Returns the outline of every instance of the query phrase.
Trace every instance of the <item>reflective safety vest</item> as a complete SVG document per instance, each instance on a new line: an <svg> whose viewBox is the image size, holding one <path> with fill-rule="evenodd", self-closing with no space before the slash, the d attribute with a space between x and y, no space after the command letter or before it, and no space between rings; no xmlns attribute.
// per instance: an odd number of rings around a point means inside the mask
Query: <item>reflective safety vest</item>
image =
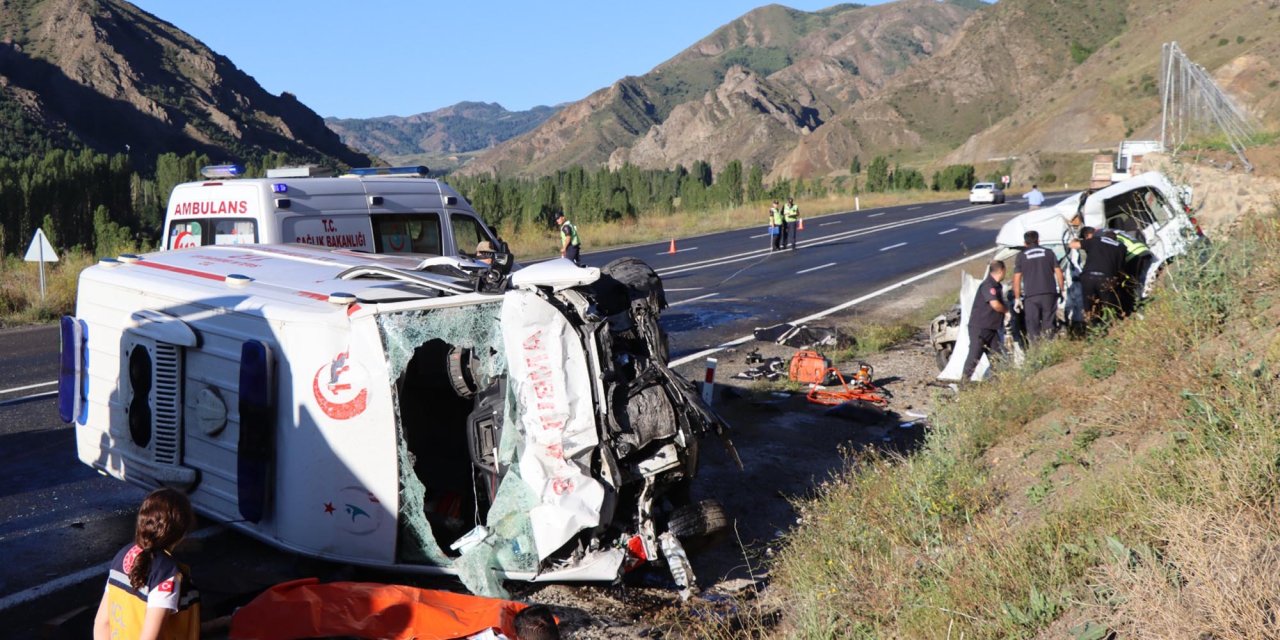
<svg viewBox="0 0 1280 640"><path fill-rule="evenodd" d="M783 215L778 207L771 207L769 211L769 219L771 224L776 225L781 225L783 221Z"/></svg>
<svg viewBox="0 0 1280 640"><path fill-rule="evenodd" d="M1118 230L1114 230L1113 233L1116 239L1125 247L1126 251L1125 261L1128 261L1150 253L1150 249L1146 244L1123 231Z"/></svg>
<svg viewBox="0 0 1280 640"><path fill-rule="evenodd" d="M563 246L565 239L570 237L571 241L570 244L574 246L580 246L580 240L578 235L578 231L575 225L566 220L566 222L560 227L561 245ZM566 235L565 228L569 228L569 233Z"/></svg>
<svg viewBox="0 0 1280 640"><path fill-rule="evenodd" d="M799 214L797 205L789 204L784 207L784 217L786 222L795 222L798 218Z"/></svg>

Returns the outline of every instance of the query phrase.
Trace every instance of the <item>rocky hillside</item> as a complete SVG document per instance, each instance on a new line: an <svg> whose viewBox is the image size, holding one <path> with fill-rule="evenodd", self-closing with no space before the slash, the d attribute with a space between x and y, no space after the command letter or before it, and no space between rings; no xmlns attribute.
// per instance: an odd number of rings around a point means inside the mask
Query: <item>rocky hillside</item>
<svg viewBox="0 0 1280 640"><path fill-rule="evenodd" d="M482 150L531 130L555 113L555 107L538 106L526 111L509 111L497 103L461 102L450 107L405 117L391 116L363 119L326 118L325 123L349 146L381 157L453 154Z"/></svg>
<svg viewBox="0 0 1280 640"><path fill-rule="evenodd" d="M817 12L802 12L774 4L755 10L721 28L643 76L625 78L561 110L537 129L503 144L473 161L463 171L540 174L568 165L632 164L655 168L704 159L741 159L770 167L801 139L820 129L827 120L884 85L889 78L940 51L974 10L974 3L944 3L933 0L902 0L877 6L839 5Z"/></svg>
<svg viewBox="0 0 1280 640"><path fill-rule="evenodd" d="M1026 154L1030 151L1086 151L1113 147L1120 138L1159 138L1160 102L1158 79L1162 42L1176 41L1191 58L1213 73L1219 85L1255 114L1269 131L1280 127L1280 74L1280 4L1253 0L1232 2L1230 11L1223 11L1223 3L1200 0L1129 0L1123 33L1100 48L1081 63L1068 66L1039 92L1026 97L1015 109L963 142L951 158L977 158Z"/></svg>
<svg viewBox="0 0 1280 640"><path fill-rule="evenodd" d="M121 0L1 0L0 13L0 154L16 156L53 147L85 146L104 152L130 152L142 160L166 152L202 152L217 160L241 160L270 152L282 152L294 159L359 165L368 163L368 157L345 146L320 117L288 93L273 96L231 62L181 30Z"/></svg>

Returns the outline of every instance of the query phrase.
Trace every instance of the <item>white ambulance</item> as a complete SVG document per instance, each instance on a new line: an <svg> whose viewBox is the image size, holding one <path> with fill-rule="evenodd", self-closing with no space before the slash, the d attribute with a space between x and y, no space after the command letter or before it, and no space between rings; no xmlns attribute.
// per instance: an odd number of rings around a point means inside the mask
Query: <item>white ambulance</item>
<svg viewBox="0 0 1280 640"><path fill-rule="evenodd" d="M306 167L269 170L267 178L241 178L244 169L236 165L219 165L202 168L206 180L176 185L169 199L163 232L162 249L180 249L215 245L300 243L379 254L411 254L467 257L474 255L481 240L499 246L495 235L464 198L445 183L429 178L426 166L355 169L342 177L313 177Z"/></svg>
<svg viewBox="0 0 1280 640"><path fill-rule="evenodd" d="M670 370L657 312L666 305L660 279L647 265L631 258L588 270L559 258L512 273L460 259L369 255L298 245L212 245L104 260L81 273L75 317L62 318L61 416L74 425L79 460L103 473L145 488L171 486L187 491L200 514L285 549L323 559L396 570L458 574L475 591L494 594L497 577L524 580L615 580L622 570L645 560L665 563L691 587L692 576L679 540L719 533L727 523L717 503L689 498L700 436L726 428L688 383Z"/></svg>

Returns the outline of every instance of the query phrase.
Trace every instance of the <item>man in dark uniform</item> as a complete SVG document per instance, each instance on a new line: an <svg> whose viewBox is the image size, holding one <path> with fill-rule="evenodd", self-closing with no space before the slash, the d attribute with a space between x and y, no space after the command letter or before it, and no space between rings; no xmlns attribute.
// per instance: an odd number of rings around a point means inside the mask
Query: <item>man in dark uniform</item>
<svg viewBox="0 0 1280 640"><path fill-rule="evenodd" d="M1081 229L1080 239L1070 241L1069 246L1073 249L1083 249L1087 256L1082 270L1081 281L1086 321L1097 323L1105 309L1110 308L1118 314L1121 310L1118 288L1120 275L1124 265L1126 252L1124 246L1113 237L1105 233L1098 233L1094 228L1086 226Z"/></svg>
<svg viewBox="0 0 1280 640"><path fill-rule="evenodd" d="M1016 256L1012 283L1015 312L1023 312L1028 342L1052 335L1054 318L1059 296L1065 291L1063 273L1054 253L1040 246L1038 232L1032 230L1024 233L1025 248Z"/></svg>
<svg viewBox="0 0 1280 640"><path fill-rule="evenodd" d="M1003 301L1001 282L1005 274L1005 267L1003 262L996 260L990 263L987 277L980 283L968 320L969 346L961 380L966 381L970 380L983 354L990 355L1001 351L998 335L1007 309Z"/></svg>

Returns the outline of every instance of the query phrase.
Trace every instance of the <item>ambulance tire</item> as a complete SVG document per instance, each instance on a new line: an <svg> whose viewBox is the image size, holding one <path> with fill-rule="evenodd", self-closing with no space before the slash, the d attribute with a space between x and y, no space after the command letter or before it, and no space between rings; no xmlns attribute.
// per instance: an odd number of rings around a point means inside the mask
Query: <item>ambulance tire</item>
<svg viewBox="0 0 1280 640"><path fill-rule="evenodd" d="M722 505L714 499L706 499L674 509L668 521L667 530L681 540L688 547L695 545L704 548L720 540L730 529L730 520Z"/></svg>

